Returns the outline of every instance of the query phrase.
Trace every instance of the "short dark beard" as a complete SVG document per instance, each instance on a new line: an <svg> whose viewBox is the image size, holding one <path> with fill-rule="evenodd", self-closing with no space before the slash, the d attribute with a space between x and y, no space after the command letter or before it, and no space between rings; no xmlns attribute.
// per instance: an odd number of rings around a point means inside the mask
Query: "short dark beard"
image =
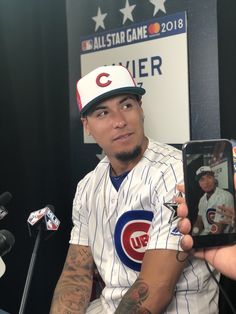
<svg viewBox="0 0 236 314"><path fill-rule="evenodd" d="M136 146L133 151L129 152L121 152L116 154L115 156L117 160L124 162L131 161L135 159L139 156L140 156L142 151L141 146Z"/></svg>

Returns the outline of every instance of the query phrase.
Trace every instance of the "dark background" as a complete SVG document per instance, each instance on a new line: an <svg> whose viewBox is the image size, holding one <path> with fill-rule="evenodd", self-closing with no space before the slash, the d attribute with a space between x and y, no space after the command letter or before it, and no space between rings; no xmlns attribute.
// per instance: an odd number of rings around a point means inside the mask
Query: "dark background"
<svg viewBox="0 0 236 314"><path fill-rule="evenodd" d="M0 155L0 193L10 191L14 197L7 207L9 214L4 220L0 221L0 229L8 229L14 234L16 241L12 251L3 257L7 269L4 275L0 280L0 307L13 314L18 313L35 238L30 238L26 221L30 212L41 208L48 204L52 204L55 208L57 217L61 220L61 225L58 231L49 239L41 243L36 261L34 274L25 313L34 314L41 314L48 313L53 290L60 273L66 253L70 230L72 197L75 187L70 188L70 152L67 49L66 19L65 0L37 1L15 0L11 1L0 1Z"/></svg>
<svg viewBox="0 0 236 314"><path fill-rule="evenodd" d="M71 121L69 105L68 52L66 10L65 0L1 0L0 5L0 164L0 194L9 190L14 197L8 206L9 214L1 223L0 229L8 229L15 235L16 242L11 252L3 257L7 270L0 282L0 307L13 314L18 313L35 238L29 236L26 221L30 212L50 204L55 205L57 217L62 221L59 230L49 239L41 242L36 262L34 274L25 313L30 314L48 314L53 290L62 268L67 250L71 224L71 207L76 184L88 170L93 168L95 161L88 162L87 157L92 147L82 148L82 135L78 136L79 153L74 157L72 145L76 145L76 138L71 143L71 133L74 121ZM204 59L213 49L207 41L202 42L200 36L197 44L190 32L206 32L205 25L197 29L190 23L189 45L196 44L190 52L190 64L191 122L193 139L208 138L208 129L212 130L209 137L236 138L235 116L236 112L236 96L235 92L236 72L236 4L234 0L210 1L181 1L173 0L172 5L177 8L180 2L186 4L190 16L194 14L195 20L202 18L201 10L208 10L209 19L213 19L215 4L217 11L217 25L208 31L213 37L217 35L216 41L219 49L211 57L217 61L218 68L211 68L194 61ZM236 304L235 298L236 288L235 282L223 277L222 282L232 302ZM232 313L221 298L220 306L222 314ZM219 89L214 88L211 78L214 73L219 80ZM220 122L214 107L215 100L219 100ZM196 9L197 3L209 4L199 10L199 18ZM166 0L166 6L172 1ZM203 128L198 128L199 124L203 124ZM76 162L77 168L73 169ZM87 3L82 1L83 6Z"/></svg>

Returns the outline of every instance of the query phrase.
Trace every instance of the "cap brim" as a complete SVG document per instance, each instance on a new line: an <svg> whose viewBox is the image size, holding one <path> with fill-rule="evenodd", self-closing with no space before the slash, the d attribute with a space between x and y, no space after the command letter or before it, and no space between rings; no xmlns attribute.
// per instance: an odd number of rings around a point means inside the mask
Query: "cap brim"
<svg viewBox="0 0 236 314"><path fill-rule="evenodd" d="M200 178L205 175L209 174L213 176L214 178L214 172L212 171L205 171L195 176L195 180L198 181L199 181Z"/></svg>
<svg viewBox="0 0 236 314"><path fill-rule="evenodd" d="M123 94L131 94L141 96L145 94L146 92L146 90L140 87L134 87L130 86L132 87L124 87L110 91L99 96L94 99L87 104L80 112L81 116L82 115L89 110L95 105L96 105L102 101L113 96Z"/></svg>

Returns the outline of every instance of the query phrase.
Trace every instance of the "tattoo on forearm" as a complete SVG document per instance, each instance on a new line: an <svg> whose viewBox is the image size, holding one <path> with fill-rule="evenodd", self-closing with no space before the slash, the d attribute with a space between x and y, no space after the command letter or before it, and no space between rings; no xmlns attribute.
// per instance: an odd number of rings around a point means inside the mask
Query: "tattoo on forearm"
<svg viewBox="0 0 236 314"><path fill-rule="evenodd" d="M69 250L62 274L55 290L54 294L50 313L54 314L79 314L85 313L86 308L89 303L91 295L92 284L93 264L93 260L90 255L88 250L81 248L83 249L78 250L77 248L71 247Z"/></svg>
<svg viewBox="0 0 236 314"><path fill-rule="evenodd" d="M119 305L115 313L116 314L122 314L126 313L133 314L151 314L151 312L141 304L147 299L147 298L149 294L149 289L147 284L141 279L137 279L137 280L124 296Z"/></svg>
<svg viewBox="0 0 236 314"><path fill-rule="evenodd" d="M72 288L71 283L68 287L66 283L61 283L60 288L55 291L54 298L53 297L54 304L52 308L53 312L51 313L61 313L65 314L80 313L84 313L90 298L90 290L86 286L82 287L78 287L74 285ZM67 291L69 287L70 291ZM75 298L76 295L76 300Z"/></svg>

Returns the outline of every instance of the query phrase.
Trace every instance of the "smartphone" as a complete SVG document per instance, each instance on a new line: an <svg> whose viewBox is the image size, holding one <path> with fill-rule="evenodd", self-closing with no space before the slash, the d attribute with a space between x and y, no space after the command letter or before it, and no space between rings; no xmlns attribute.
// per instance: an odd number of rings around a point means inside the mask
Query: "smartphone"
<svg viewBox="0 0 236 314"><path fill-rule="evenodd" d="M195 248L221 246L236 243L235 195L234 180L233 148L231 142L226 139L216 139L212 140L192 141L184 143L182 148L183 156L184 181L185 187L185 195L188 208L188 217L191 222L191 232Z"/></svg>

